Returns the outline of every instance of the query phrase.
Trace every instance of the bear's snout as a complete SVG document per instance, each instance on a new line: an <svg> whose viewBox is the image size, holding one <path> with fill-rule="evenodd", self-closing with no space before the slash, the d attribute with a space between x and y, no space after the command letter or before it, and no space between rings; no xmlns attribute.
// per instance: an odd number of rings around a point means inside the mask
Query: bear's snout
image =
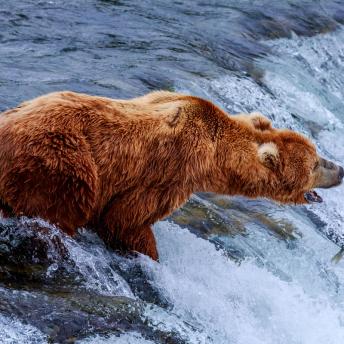
<svg viewBox="0 0 344 344"><path fill-rule="evenodd" d="M316 170L316 175L314 188L328 188L333 187L339 185L342 181L344 177L344 171L343 167L336 164L323 158L320 158L319 164Z"/></svg>

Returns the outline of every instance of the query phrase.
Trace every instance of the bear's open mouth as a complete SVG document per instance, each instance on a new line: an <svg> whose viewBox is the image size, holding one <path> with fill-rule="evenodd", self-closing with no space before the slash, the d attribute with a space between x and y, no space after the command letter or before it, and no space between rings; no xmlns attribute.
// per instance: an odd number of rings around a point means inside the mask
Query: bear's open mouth
<svg viewBox="0 0 344 344"><path fill-rule="evenodd" d="M323 202L323 200L314 190L310 190L304 194L305 199L310 203L319 203Z"/></svg>

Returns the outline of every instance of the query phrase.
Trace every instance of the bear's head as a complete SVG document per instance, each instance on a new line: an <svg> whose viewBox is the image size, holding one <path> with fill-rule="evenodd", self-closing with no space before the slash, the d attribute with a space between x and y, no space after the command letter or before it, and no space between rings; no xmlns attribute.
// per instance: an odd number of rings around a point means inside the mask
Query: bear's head
<svg viewBox="0 0 344 344"><path fill-rule="evenodd" d="M305 137L295 132L288 130L271 129L261 137L264 141L258 144L257 150L258 154L258 158L264 169L268 169L269 178L264 180L266 181L265 190L261 190L265 196L283 203L292 203L299 204L303 203L322 202L322 198L312 189L319 188L328 188L339 185L342 181L344 175L344 171L342 167L321 157L317 154L315 146Z"/></svg>
<svg viewBox="0 0 344 344"><path fill-rule="evenodd" d="M221 151L218 155L222 161L218 166L222 166L222 190L220 184L213 184L213 191L233 195L241 195L252 198L263 197L271 199L281 203L301 204L303 203L322 202L322 198L313 190L317 188L329 188L340 184L344 176L344 171L342 167L319 156L313 143L304 136L294 131L283 129L275 129L271 125L262 127L258 122L253 122L253 126L247 127L247 116L236 123L246 123L243 127L238 127L232 123L222 145L218 146Z"/></svg>

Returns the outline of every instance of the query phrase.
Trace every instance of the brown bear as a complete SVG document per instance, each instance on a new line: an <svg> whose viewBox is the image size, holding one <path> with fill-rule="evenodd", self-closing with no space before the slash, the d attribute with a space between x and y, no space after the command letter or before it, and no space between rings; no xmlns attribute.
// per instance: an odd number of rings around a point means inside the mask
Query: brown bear
<svg viewBox="0 0 344 344"><path fill-rule="evenodd" d="M260 114L230 116L209 101L192 96L170 92L159 91L129 100L120 100L68 92L51 93L23 103L16 108L3 112L0 118L0 207L5 216L19 216L40 217L58 226L69 235L73 235L79 226L93 227L109 246L116 249L141 252L157 261L158 255L151 225L168 215L187 200L192 193L205 191L231 195L243 195L249 197L265 197L284 203L303 203L322 200L312 189L319 187L330 187L339 184L343 177L343 168L319 157L314 146L307 138L289 130L279 130L272 127L270 121Z"/></svg>

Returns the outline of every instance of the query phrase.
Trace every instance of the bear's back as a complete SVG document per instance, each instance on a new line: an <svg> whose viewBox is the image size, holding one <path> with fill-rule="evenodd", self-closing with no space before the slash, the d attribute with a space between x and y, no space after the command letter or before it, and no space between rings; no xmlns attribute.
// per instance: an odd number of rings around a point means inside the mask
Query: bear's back
<svg viewBox="0 0 344 344"><path fill-rule="evenodd" d="M36 126L47 129L70 126L79 126L77 122L89 125L96 124L100 122L112 122L121 123L143 121L153 122L175 126L182 109L189 102L191 97L176 93L163 91L153 92L144 96L127 100L106 98L68 91L61 91L47 94L22 103L15 108L6 111L0 114L0 127L7 125L25 125L25 127Z"/></svg>
<svg viewBox="0 0 344 344"><path fill-rule="evenodd" d="M13 125L24 121L28 125L44 121L45 125L50 120L56 124L60 121L63 122L66 117L81 116L79 115L88 113L89 108L95 110L94 113L104 109L111 104L111 99L89 96L84 94L66 91L62 92L56 92L47 94L22 103L15 108L3 112L0 117L0 126L8 123Z"/></svg>

